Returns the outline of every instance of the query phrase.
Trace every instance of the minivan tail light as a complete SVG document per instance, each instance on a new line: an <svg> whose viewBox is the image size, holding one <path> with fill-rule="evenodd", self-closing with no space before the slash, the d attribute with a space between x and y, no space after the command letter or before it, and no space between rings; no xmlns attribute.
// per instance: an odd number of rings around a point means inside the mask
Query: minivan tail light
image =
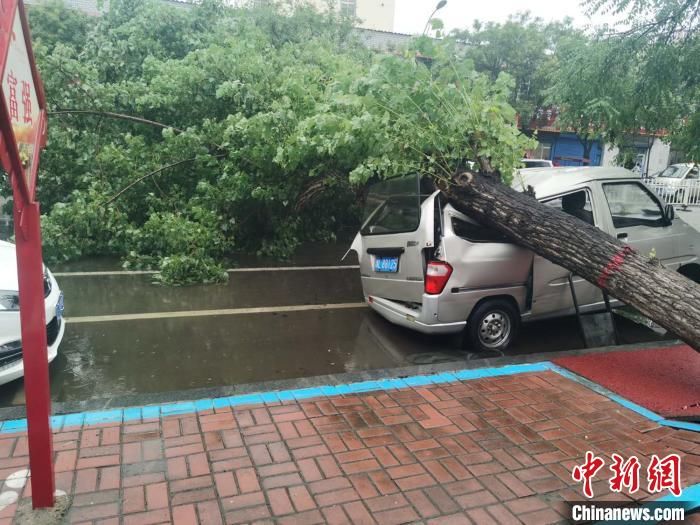
<svg viewBox="0 0 700 525"><path fill-rule="evenodd" d="M426 294L435 295L442 293L452 273L453 269L450 264L442 261L430 261L428 264L424 284L424 289Z"/></svg>

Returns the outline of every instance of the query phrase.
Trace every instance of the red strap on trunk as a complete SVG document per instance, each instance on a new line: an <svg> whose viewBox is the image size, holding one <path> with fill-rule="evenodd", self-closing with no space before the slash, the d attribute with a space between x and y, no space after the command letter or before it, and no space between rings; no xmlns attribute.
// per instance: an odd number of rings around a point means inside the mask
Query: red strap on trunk
<svg viewBox="0 0 700 525"><path fill-rule="evenodd" d="M617 272L624 262L626 256L634 252L632 248L628 246L625 246L612 257L599 276L597 283L600 288L606 288L608 280L613 273Z"/></svg>

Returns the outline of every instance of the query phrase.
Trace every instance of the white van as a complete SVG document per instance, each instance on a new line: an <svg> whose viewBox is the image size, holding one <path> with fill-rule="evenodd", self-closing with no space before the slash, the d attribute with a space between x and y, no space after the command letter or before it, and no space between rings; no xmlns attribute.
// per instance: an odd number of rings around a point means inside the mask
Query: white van
<svg viewBox="0 0 700 525"><path fill-rule="evenodd" d="M515 339L520 322L575 314L567 270L511 242L500 233L475 222L449 205L443 196L414 175L380 182L370 187L363 223L350 249L358 254L364 298L373 309L393 323L428 334L466 332L472 346L479 350L504 350ZM521 170L514 183L515 188L532 186L540 202L559 209L595 226L644 253L653 252L667 266L700 282L700 234L675 216L673 208L666 205L631 172L621 168L577 167ZM573 276L574 291L582 313L593 312L606 308L602 290L578 276Z"/></svg>

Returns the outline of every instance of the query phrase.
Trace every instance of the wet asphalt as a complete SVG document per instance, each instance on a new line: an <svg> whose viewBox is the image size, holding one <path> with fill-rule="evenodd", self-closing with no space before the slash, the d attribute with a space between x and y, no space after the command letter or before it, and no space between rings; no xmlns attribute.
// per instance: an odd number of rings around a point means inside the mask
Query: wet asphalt
<svg viewBox="0 0 700 525"><path fill-rule="evenodd" d="M270 381L406 366L464 362L496 355L476 354L463 347L460 336L426 336L388 323L363 305L359 269L351 267L320 270L261 270L232 272L228 284L171 288L151 284L151 275L59 275L58 280L65 295L67 326L57 359L50 366L53 401L64 403L110 399L117 405L120 397ZM515 346L507 352L510 357L582 348L583 342L575 317L525 324ZM615 315L621 344L667 339L668 337L630 319ZM324 305L315 310L293 309L282 312L248 313L241 309L234 315L198 315L191 317L167 317L168 312L269 307L294 307L306 305ZM325 247L301 256L289 264L339 264L340 247ZM25 403L22 379L0 387L0 408ZM114 262L104 260L57 268L53 271L114 270ZM153 318L91 322L91 317L146 313L163 313ZM267 261L254 261L267 268Z"/></svg>
<svg viewBox="0 0 700 525"><path fill-rule="evenodd" d="M227 285L198 285L183 287L170 287L151 284L151 275L110 275L102 276L56 277L65 295L67 317L199 310L340 303L363 301L358 270L354 268L331 270L271 271L231 273Z"/></svg>

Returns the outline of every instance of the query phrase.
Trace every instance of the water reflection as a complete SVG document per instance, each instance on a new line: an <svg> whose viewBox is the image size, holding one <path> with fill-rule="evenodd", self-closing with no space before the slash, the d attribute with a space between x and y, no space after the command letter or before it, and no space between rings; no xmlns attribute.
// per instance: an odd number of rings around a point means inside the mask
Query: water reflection
<svg viewBox="0 0 700 525"><path fill-rule="evenodd" d="M256 268L267 267L314 266L358 265L356 254L349 254L345 260L341 260L351 243L352 235L334 243L303 243L290 258L283 260L258 256L252 253L235 253L226 258L225 265L229 268L239 268L252 267ZM120 258L111 256L94 256L74 261L59 263L52 265L52 270L60 272L115 271L123 270ZM2 221L0 217L0 232L2 232ZM11 231L12 226L10 222L9 231Z"/></svg>
<svg viewBox="0 0 700 525"><path fill-rule="evenodd" d="M363 300L359 274L357 269L321 270L231 273L228 283L223 285L197 285L182 287L171 287L152 285L150 275L77 276L57 278L65 295L66 317L173 311L206 310L215 309L359 302Z"/></svg>
<svg viewBox="0 0 700 525"><path fill-rule="evenodd" d="M394 366L398 365L397 357L368 336L364 324L368 310L336 310L243 316L204 317L188 319L165 319L129 322L115 322L69 325L60 353L51 370L52 396L56 401L73 401L110 398L117 404L120 396L137 393L153 393L216 386L223 386L277 379L285 379ZM5 387L2 397L3 404L23 402L18 392L21 382Z"/></svg>
<svg viewBox="0 0 700 525"><path fill-rule="evenodd" d="M14 225L12 217L10 215L6 215L2 214L4 215L0 215L0 240L7 241L11 241L14 234ZM0 208L4 206L5 200L4 198L0 198Z"/></svg>

